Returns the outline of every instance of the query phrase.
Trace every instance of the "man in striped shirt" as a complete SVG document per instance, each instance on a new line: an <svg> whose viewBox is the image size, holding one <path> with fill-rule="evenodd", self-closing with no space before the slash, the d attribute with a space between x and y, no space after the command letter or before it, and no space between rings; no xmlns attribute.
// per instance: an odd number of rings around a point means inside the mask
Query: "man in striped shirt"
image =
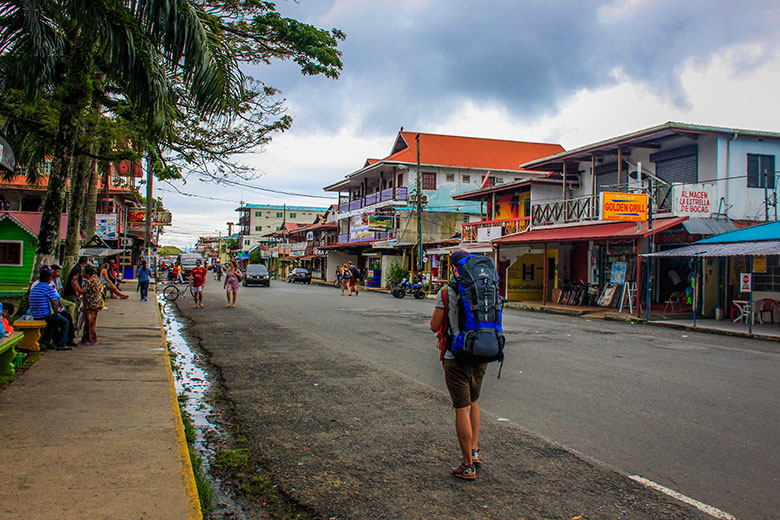
<svg viewBox="0 0 780 520"><path fill-rule="evenodd" d="M34 320L45 320L47 324L43 332L40 342L48 347L57 350L72 350L72 348L66 345L69 325L66 319L53 310L60 307L59 297L56 291L50 284L52 275L50 269L42 269L39 278L39 283L35 284L30 291L29 300L29 307Z"/></svg>

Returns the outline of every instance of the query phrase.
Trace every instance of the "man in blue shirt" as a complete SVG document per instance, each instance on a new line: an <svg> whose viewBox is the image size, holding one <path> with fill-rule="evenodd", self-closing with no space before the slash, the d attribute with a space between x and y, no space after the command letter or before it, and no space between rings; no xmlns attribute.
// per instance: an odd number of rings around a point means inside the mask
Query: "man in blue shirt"
<svg viewBox="0 0 780 520"><path fill-rule="evenodd" d="M60 307L59 297L54 288L50 285L51 277L51 271L47 269L42 269L39 278L39 283L35 284L30 291L29 300L29 307L34 320L45 320L47 324L43 332L40 342L48 347L57 350L72 350L72 348L66 345L69 325L66 319L53 310Z"/></svg>

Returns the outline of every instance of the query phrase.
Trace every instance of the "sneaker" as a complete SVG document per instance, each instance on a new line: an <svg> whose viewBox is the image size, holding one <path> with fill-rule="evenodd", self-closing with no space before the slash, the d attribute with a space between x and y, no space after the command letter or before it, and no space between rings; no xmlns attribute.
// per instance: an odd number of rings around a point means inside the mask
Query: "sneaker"
<svg viewBox="0 0 780 520"><path fill-rule="evenodd" d="M472 464L477 465L481 465L482 463L480 456L479 449L474 449L476 450L472 450Z"/></svg>
<svg viewBox="0 0 780 520"><path fill-rule="evenodd" d="M458 467L452 470L452 474L456 477L466 480L476 480L477 476L476 470L474 465L466 465L461 463Z"/></svg>

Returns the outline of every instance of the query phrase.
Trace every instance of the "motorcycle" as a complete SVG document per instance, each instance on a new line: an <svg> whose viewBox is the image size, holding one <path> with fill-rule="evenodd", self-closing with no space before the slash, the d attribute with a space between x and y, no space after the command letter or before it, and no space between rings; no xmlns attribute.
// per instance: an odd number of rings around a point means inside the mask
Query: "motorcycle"
<svg viewBox="0 0 780 520"><path fill-rule="evenodd" d="M392 289L391 295L396 298L403 298L408 294L412 294L415 299L424 299L425 297L424 287L425 285L421 276L418 276L416 284L410 282L406 279L404 279Z"/></svg>

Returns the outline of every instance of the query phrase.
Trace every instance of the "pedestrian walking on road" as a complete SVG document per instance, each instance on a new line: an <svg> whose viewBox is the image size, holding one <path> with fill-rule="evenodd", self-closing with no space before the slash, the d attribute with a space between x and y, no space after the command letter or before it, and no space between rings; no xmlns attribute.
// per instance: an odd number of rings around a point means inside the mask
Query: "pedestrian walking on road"
<svg viewBox="0 0 780 520"><path fill-rule="evenodd" d="M97 345L96 322L98 314L103 307L103 287L99 279L95 274L95 270L92 265L86 264L83 269L83 289L82 306L84 317L82 340L82 345L91 346Z"/></svg>
<svg viewBox="0 0 780 520"><path fill-rule="evenodd" d="M237 293L240 286L240 279L242 274L237 264L234 260L231 260L227 268L224 285L223 286L226 290L227 303L225 307L230 307L235 308L236 306ZM231 295L232 297L232 305L231 302Z"/></svg>
<svg viewBox="0 0 780 520"><path fill-rule="evenodd" d="M462 456L462 463L451 471L455 477L467 480L473 480L477 478L476 466L482 465L478 441L480 425L480 410L478 402L482 381L487 367L487 363L471 364L457 359L448 347L452 344L453 332L452 324L459 324L459 310L458 301L460 297L455 286L448 284L441 289L437 295L434 312L430 321L431 330L438 333L438 346L440 350L445 380L455 411L455 422L456 432ZM451 254L450 262L455 280L459 278L457 262L469 254L459 249Z"/></svg>
<svg viewBox="0 0 780 520"><path fill-rule="evenodd" d="M202 302L203 296L203 291L207 275L207 271L205 267L203 267L201 259L196 259L196 267L191 270L189 279L193 289L195 304L192 308L205 308Z"/></svg>
<svg viewBox="0 0 780 520"><path fill-rule="evenodd" d="M351 297L353 290L356 297L358 294L358 289L357 282L361 279L361 275L359 270L353 265L351 261L348 261L348 269L350 276L348 283L349 289L349 294Z"/></svg>
<svg viewBox="0 0 780 520"><path fill-rule="evenodd" d="M137 273L137 278L140 290L140 301L147 301L148 293L148 289L151 277L151 272L147 265L146 261L142 259L141 264L138 268Z"/></svg>
<svg viewBox="0 0 780 520"><path fill-rule="evenodd" d="M341 282L341 295L345 295L344 294L345 289L347 289L349 281L351 274L346 263L345 263L339 271L339 274Z"/></svg>

